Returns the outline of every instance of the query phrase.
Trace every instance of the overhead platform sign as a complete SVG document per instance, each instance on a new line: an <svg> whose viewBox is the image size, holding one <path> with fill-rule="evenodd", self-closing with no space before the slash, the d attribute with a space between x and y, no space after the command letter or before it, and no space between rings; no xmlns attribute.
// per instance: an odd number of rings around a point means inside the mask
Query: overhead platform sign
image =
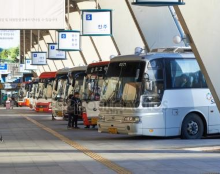
<svg viewBox="0 0 220 174"><path fill-rule="evenodd" d="M48 59L57 60L65 60L66 58L66 52L64 51L58 50L58 44L56 43L48 43Z"/></svg>
<svg viewBox="0 0 220 174"><path fill-rule="evenodd" d="M64 29L65 27L65 0L0 0L1 7L0 14L0 29Z"/></svg>
<svg viewBox="0 0 220 174"><path fill-rule="evenodd" d="M47 59L46 61L47 57L47 52L31 52L32 64L33 65L47 65Z"/></svg>
<svg viewBox="0 0 220 174"><path fill-rule="evenodd" d="M26 70L25 68L25 64L20 64L19 67L19 72L22 73L31 73L31 71L30 70Z"/></svg>
<svg viewBox="0 0 220 174"><path fill-rule="evenodd" d="M36 70L39 68L36 66L32 65L32 60L30 59L26 59L25 62L25 69L28 70Z"/></svg>
<svg viewBox="0 0 220 174"><path fill-rule="evenodd" d="M64 31L58 31L58 50L67 51L80 51L80 31L70 30L66 30Z"/></svg>
<svg viewBox="0 0 220 174"><path fill-rule="evenodd" d="M139 5L154 6L167 6L178 5L182 5L186 4L182 1L184 0L134 0L133 4L135 5Z"/></svg>
<svg viewBox="0 0 220 174"><path fill-rule="evenodd" d="M82 10L82 35L85 36L111 36L112 34L112 10L104 9L99 10L93 9L91 10Z"/></svg>
<svg viewBox="0 0 220 174"><path fill-rule="evenodd" d="M8 72L8 64L0 64L0 74L7 74Z"/></svg>

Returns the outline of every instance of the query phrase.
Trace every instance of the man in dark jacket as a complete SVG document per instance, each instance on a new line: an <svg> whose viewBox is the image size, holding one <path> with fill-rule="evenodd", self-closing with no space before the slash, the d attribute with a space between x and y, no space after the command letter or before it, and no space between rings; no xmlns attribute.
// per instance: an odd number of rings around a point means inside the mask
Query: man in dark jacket
<svg viewBox="0 0 220 174"><path fill-rule="evenodd" d="M68 113L69 112L67 107L68 122L68 124L67 128L72 128L72 118L73 120L72 116L73 118L72 114ZM71 104L71 100L73 96L73 94L70 94L67 99L67 106L70 106Z"/></svg>
<svg viewBox="0 0 220 174"><path fill-rule="evenodd" d="M77 92L75 92L73 98L72 96L71 100L69 104L70 104L71 112L69 109L68 113L70 114L69 119L68 127L73 127L77 129L79 129L79 127L77 125L78 120L78 116L81 115L82 111L82 103L80 99L79 98L79 93Z"/></svg>

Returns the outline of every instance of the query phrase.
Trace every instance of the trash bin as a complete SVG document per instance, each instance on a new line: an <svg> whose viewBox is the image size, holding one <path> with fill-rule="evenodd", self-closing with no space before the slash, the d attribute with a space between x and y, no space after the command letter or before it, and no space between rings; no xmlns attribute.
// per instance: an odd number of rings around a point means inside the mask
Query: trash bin
<svg viewBox="0 0 220 174"><path fill-rule="evenodd" d="M10 109L10 101L6 101L6 109Z"/></svg>

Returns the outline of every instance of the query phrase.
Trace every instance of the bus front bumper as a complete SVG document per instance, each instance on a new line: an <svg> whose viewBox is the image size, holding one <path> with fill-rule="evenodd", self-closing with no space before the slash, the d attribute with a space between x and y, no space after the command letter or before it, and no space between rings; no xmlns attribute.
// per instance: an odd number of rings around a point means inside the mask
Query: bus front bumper
<svg viewBox="0 0 220 174"><path fill-rule="evenodd" d="M36 112L52 112L52 110L49 106L49 104L45 103L37 103L35 109Z"/></svg>
<svg viewBox="0 0 220 174"><path fill-rule="evenodd" d="M63 117L63 113L62 110L53 110L52 108L52 113L54 117L57 117L62 118Z"/></svg>
<svg viewBox="0 0 220 174"><path fill-rule="evenodd" d="M21 106L26 106L26 103L24 102L18 102L18 105Z"/></svg>
<svg viewBox="0 0 220 174"><path fill-rule="evenodd" d="M110 122L106 122L98 121L97 126L98 124L98 132L103 133L119 134L136 135L143 135L142 128L142 124L141 122L137 123L124 123Z"/></svg>
<svg viewBox="0 0 220 174"><path fill-rule="evenodd" d="M51 112L53 111L49 108L35 108L35 111L38 112Z"/></svg>

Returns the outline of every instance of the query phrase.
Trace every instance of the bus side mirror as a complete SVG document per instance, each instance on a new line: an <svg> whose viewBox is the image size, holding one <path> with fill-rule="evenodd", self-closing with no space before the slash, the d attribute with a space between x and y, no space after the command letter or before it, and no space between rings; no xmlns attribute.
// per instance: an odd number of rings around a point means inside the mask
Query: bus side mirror
<svg viewBox="0 0 220 174"><path fill-rule="evenodd" d="M60 98L59 97L58 102L63 102L63 100L64 99Z"/></svg>
<svg viewBox="0 0 220 174"><path fill-rule="evenodd" d="M56 80L55 83L55 91L57 91L58 87L58 80Z"/></svg>
<svg viewBox="0 0 220 174"><path fill-rule="evenodd" d="M149 75L150 74L144 73L145 89L151 91L153 90L153 81L150 80Z"/></svg>
<svg viewBox="0 0 220 174"><path fill-rule="evenodd" d="M153 81L145 81L145 89L146 89L150 91L154 90L153 89Z"/></svg>
<svg viewBox="0 0 220 174"><path fill-rule="evenodd" d="M46 89L48 84L46 83L45 83L44 86Z"/></svg>
<svg viewBox="0 0 220 174"><path fill-rule="evenodd" d="M76 86L75 85L76 80L74 78L72 82L72 87Z"/></svg>
<svg viewBox="0 0 220 174"><path fill-rule="evenodd" d="M63 100L60 96L56 96L54 99L54 100L59 102L63 102Z"/></svg>
<svg viewBox="0 0 220 174"><path fill-rule="evenodd" d="M137 69L136 72L135 80L138 80L139 78L140 73L140 69Z"/></svg>
<svg viewBox="0 0 220 174"><path fill-rule="evenodd" d="M145 73L144 74L144 79L147 81L149 81L149 74Z"/></svg>

